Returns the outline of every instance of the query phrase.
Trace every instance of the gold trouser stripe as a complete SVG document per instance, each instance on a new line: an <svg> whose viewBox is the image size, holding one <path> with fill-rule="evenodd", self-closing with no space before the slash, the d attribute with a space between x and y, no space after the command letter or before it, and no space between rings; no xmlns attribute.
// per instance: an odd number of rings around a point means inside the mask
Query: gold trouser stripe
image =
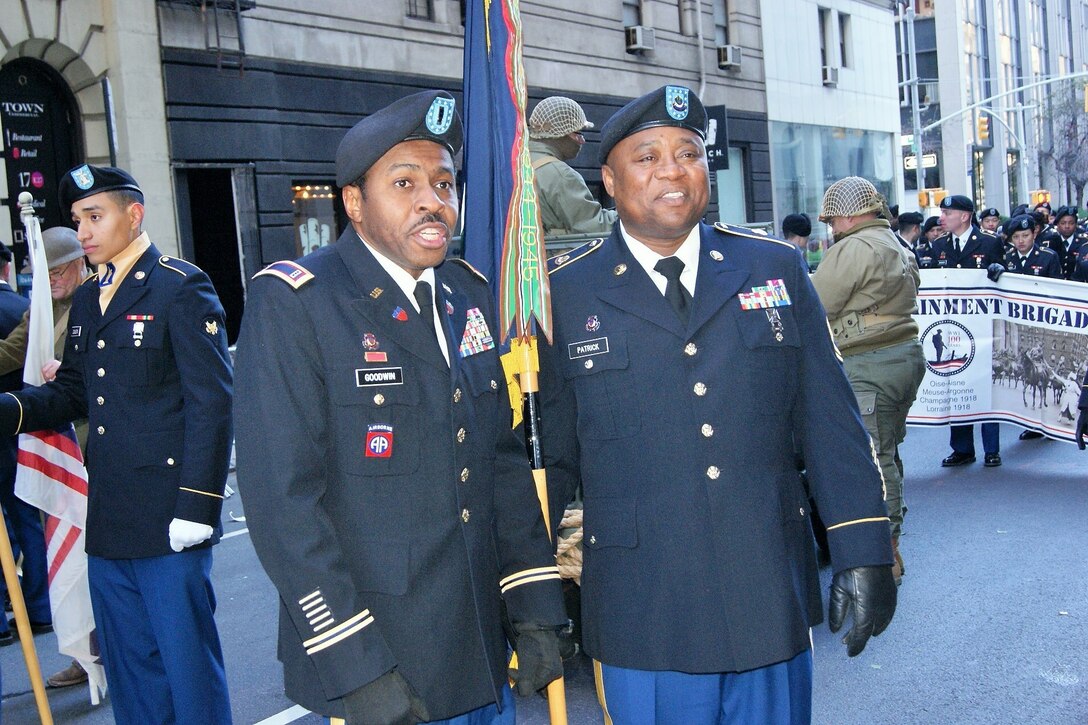
<svg viewBox="0 0 1088 725"><path fill-rule="evenodd" d="M614 725L607 708L602 671L600 662L594 659L593 664L595 688L597 693L598 701L601 708L604 720L604 725Z"/></svg>
<svg viewBox="0 0 1088 725"><path fill-rule="evenodd" d="M834 530L843 527L856 524L878 522L888 522L890 521L889 517L874 517L870 518L866 518L844 522L827 527L828 531Z"/></svg>
<svg viewBox="0 0 1088 725"><path fill-rule="evenodd" d="M519 571L500 580L500 588L504 588L510 582L521 577L547 572L558 572L557 566L553 565L551 566L541 567L524 570Z"/></svg>
<svg viewBox="0 0 1088 725"><path fill-rule="evenodd" d="M224 496L208 492L201 491L185 487L179 487L179 490L188 492L207 496L220 499L223 499Z"/></svg>
<svg viewBox="0 0 1088 725"><path fill-rule="evenodd" d="M523 578L507 585L501 588L502 595L512 589L525 584L541 581L550 580L557 580L561 578L558 571L551 572Z"/></svg>

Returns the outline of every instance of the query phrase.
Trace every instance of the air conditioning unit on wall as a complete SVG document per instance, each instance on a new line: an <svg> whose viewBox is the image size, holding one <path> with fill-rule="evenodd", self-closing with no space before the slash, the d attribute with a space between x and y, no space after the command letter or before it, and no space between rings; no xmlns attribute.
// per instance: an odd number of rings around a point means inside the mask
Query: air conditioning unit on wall
<svg viewBox="0 0 1088 725"><path fill-rule="evenodd" d="M627 26L625 29L626 49L628 53L636 53L654 50L655 40L655 36L654 29L643 26Z"/></svg>
<svg viewBox="0 0 1088 725"><path fill-rule="evenodd" d="M741 47L737 45L717 46L717 53L718 65L720 69L739 69L741 65L742 55Z"/></svg>
<svg viewBox="0 0 1088 725"><path fill-rule="evenodd" d="M824 86L834 87L838 85L839 79L839 68L831 66L822 66L822 82Z"/></svg>

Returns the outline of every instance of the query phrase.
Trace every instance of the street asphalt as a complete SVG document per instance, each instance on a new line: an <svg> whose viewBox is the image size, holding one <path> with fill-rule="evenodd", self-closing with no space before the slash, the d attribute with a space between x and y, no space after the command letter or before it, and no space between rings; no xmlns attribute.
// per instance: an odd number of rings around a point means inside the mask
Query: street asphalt
<svg viewBox="0 0 1088 725"><path fill-rule="evenodd" d="M955 469L941 469L939 460L948 453L946 429L912 428L900 452L905 463L908 513L900 546L906 565L896 616L889 629L856 658L847 658L844 647L823 623L813 630L815 671L813 722L817 725L963 725L1003 723L1022 725L1086 725L1088 715L1088 454L1065 442L1016 440L1019 428L1002 425L1003 467L986 469L979 463ZM216 549L213 577L219 604L217 614L236 724L320 723L321 719L294 706L282 693L282 673L275 656L276 596L254 553L244 524L230 519L244 514L239 496L228 497L224 507L225 539ZM3 724L20 725L37 722L34 700L19 646L0 648ZM85 686L47 691L55 723L85 725L113 723L107 700L93 708ZM588 660L569 661L566 685L570 725L601 724ZM45 634L34 639L45 676L69 664L56 650L55 635ZM538 698L518 699L518 725L548 724L546 704ZM823 570L825 591L831 570Z"/></svg>

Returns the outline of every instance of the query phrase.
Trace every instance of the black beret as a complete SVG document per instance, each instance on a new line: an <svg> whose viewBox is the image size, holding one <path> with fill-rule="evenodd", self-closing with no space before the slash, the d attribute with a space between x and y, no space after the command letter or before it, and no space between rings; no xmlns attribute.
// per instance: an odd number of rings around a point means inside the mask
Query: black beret
<svg viewBox="0 0 1088 725"><path fill-rule="evenodd" d="M922 229L924 233L928 233L931 229L939 224L940 219L936 216L931 216L925 220Z"/></svg>
<svg viewBox="0 0 1088 725"><path fill-rule="evenodd" d="M1065 216L1071 216L1077 219L1078 214L1077 207L1069 205L1071 206L1061 206L1055 213L1055 223Z"/></svg>
<svg viewBox="0 0 1088 725"><path fill-rule="evenodd" d="M463 129L454 98L446 91L430 90L405 97L368 116L354 125L341 141L336 153L335 165L337 186L344 187L356 181L379 159L395 145L408 140L429 140L445 146L453 156L461 149L463 138Z"/></svg>
<svg viewBox="0 0 1088 725"><path fill-rule="evenodd" d="M5 264L12 261L13 256L11 251L6 244L0 243L0 265Z"/></svg>
<svg viewBox="0 0 1088 725"><path fill-rule="evenodd" d="M1049 213L1052 209L1051 205L1048 201L1043 201L1035 205L1034 209L1037 210L1042 209L1046 209Z"/></svg>
<svg viewBox="0 0 1088 725"><path fill-rule="evenodd" d="M979 214L979 219L983 219L989 217L996 217L1000 218L1000 213L998 209L992 207L982 210Z"/></svg>
<svg viewBox="0 0 1088 725"><path fill-rule="evenodd" d="M974 205L971 199L962 195L953 195L944 197L940 204L940 209L951 209L969 212L973 213L975 209Z"/></svg>
<svg viewBox="0 0 1088 725"><path fill-rule="evenodd" d="M598 162L606 165L608 156L614 146L628 136L648 128L664 126L673 126L691 130L705 140L708 120L705 108L695 92L684 86L667 85L663 86L628 103L613 115L602 127Z"/></svg>
<svg viewBox="0 0 1088 725"><path fill-rule="evenodd" d="M1028 208L1028 204L1019 204L1012 210L1011 215L1013 217L1018 216L1027 212Z"/></svg>
<svg viewBox="0 0 1088 725"><path fill-rule="evenodd" d="M58 196L62 213L68 214L73 203L81 199L100 193L108 191L126 190L143 193L135 180L127 171L114 167L102 167L84 164L67 171L59 182Z"/></svg>
<svg viewBox="0 0 1088 725"><path fill-rule="evenodd" d="M900 225L922 225L924 221L924 218L922 214L918 212L906 212L899 215L898 220Z"/></svg>
<svg viewBox="0 0 1088 725"><path fill-rule="evenodd" d="M794 213L788 215L783 219L781 227L783 235L788 234L793 234L799 236L806 237L810 235L812 230L810 218L805 214L801 213Z"/></svg>
<svg viewBox="0 0 1088 725"><path fill-rule="evenodd" d="M1025 230L1034 230L1036 226L1036 218L1031 214L1022 214L1008 220L1005 226L1007 234L1011 235L1013 232Z"/></svg>

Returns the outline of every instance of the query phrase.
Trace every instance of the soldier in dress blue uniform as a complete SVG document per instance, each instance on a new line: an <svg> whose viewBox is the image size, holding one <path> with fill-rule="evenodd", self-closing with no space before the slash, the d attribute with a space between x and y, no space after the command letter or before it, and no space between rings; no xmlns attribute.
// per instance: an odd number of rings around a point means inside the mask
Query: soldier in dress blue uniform
<svg viewBox="0 0 1088 725"><path fill-rule="evenodd" d="M974 204L970 198L960 195L950 195L941 200L941 228L947 233L933 243L934 268L959 268L988 269L990 265L1003 263L1004 255L1003 246L994 235L973 225ZM972 425L953 425L950 431L950 442L953 452L942 460L942 466L960 466L976 461ZM999 427L998 423L982 423L981 433L985 455L985 467L1001 466Z"/></svg>
<svg viewBox="0 0 1088 725"><path fill-rule="evenodd" d="M921 234L917 241L915 249L915 255L920 269L936 268L937 264L933 252L933 243L940 235L940 219L936 216L931 216L924 221L921 228Z"/></svg>
<svg viewBox="0 0 1088 725"><path fill-rule="evenodd" d="M610 236L550 261L555 343L541 350L544 450L555 518L580 481L584 487L583 639L597 671L600 702L611 721L619 723L808 723L811 709L810 627L822 621L821 600L806 495L795 466L795 435L806 457L808 481L827 527L834 572L829 620L837 632L849 608L858 616L845 640L853 656L890 623L896 600L888 520L879 470L824 314L799 251L789 243L730 226L700 224L710 194L705 150L706 114L696 94L681 86L665 86L627 104L603 127L600 159L605 187L617 203L620 223Z"/></svg>
<svg viewBox="0 0 1088 725"><path fill-rule="evenodd" d="M1077 258L1085 241L1088 241L1088 235L1077 228L1077 208L1073 206L1061 206L1055 213L1055 223L1053 229L1037 237L1039 245L1047 247L1058 254L1062 262L1064 274L1068 278L1072 278L1077 262Z"/></svg>
<svg viewBox="0 0 1088 725"><path fill-rule="evenodd" d="M452 158L461 147L462 129L452 96L439 90L406 97L358 122L343 139L336 154L337 181L351 224L336 243L297 260L274 263L253 278L237 349L238 476L254 547L280 595L279 651L288 697L311 710L355 723L455 722L461 725L514 724L500 606L504 602L518 636L517 691L529 695L562 673L557 630L566 623L559 577L523 447L510 428L489 289L483 278L462 260L444 259L459 209Z"/></svg>
<svg viewBox="0 0 1088 725"><path fill-rule="evenodd" d="M995 282L1005 270L1013 273L1059 279L1063 277L1061 265L1058 255L1050 249L1041 247L1035 243L1034 233L1036 221L1033 215L1025 214L1009 220L1006 225L1012 248L1005 256L1003 264L993 264L988 269L988 277Z"/></svg>
<svg viewBox="0 0 1088 725"><path fill-rule="evenodd" d="M143 230L143 195L135 180L122 169L81 165L66 173L58 185L61 208L70 209L82 250L99 271L78 289L73 300L63 362L53 382L0 397L0 430L5 434L49 428L83 417L89 418L86 548L92 606L116 721L125 725L167 722L231 723L231 716L219 639L213 617L216 602L210 580L212 545L216 543L232 433L230 407L232 378L225 333L223 309L207 276L195 266L160 253Z"/></svg>

